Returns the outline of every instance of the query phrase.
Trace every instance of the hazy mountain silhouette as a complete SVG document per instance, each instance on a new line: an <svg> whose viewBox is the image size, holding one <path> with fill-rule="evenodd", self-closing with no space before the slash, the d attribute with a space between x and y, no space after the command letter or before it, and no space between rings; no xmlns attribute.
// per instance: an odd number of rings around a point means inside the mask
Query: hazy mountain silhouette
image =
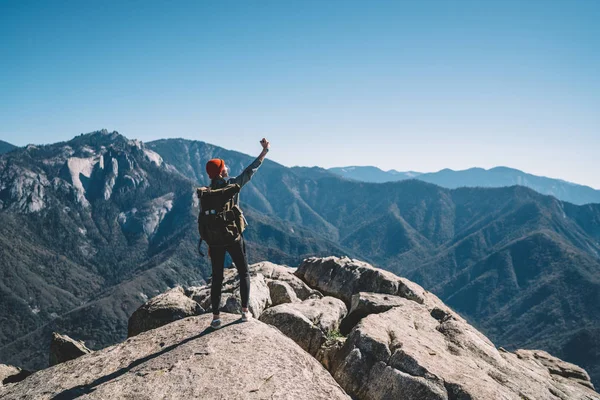
<svg viewBox="0 0 600 400"><path fill-rule="evenodd" d="M576 184L562 180L532 175L519 170L505 167L498 167L489 169L475 168L458 171L447 169L432 173L398 172L394 170L388 171L383 171L379 168L366 166L368 167L352 167L330 168L330 172L349 179L368 182L388 182L399 181L413 178L451 189L463 187L506 187L516 185L526 186L540 193L553 196L561 200L577 204L600 203L600 191L587 186Z"/></svg>
<svg viewBox="0 0 600 400"><path fill-rule="evenodd" d="M339 167L329 168L328 171L340 176L350 179L368 182L381 183L411 179L421 175L421 173L412 171L404 172L393 170L384 171L379 168L371 166L349 166L347 167Z"/></svg>

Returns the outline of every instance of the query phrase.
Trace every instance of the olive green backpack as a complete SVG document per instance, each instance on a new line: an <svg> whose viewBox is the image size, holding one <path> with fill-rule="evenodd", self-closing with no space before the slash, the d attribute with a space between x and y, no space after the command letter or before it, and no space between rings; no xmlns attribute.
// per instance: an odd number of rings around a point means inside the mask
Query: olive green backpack
<svg viewBox="0 0 600 400"><path fill-rule="evenodd" d="M198 227L201 238L210 246L226 246L234 243L240 239L242 233L246 227L246 223L241 210L238 206L234 204L234 197L240 190L240 185L236 184L230 184L222 188L215 189L208 187L202 187L197 189L197 195L200 201L200 210L198 218Z"/></svg>

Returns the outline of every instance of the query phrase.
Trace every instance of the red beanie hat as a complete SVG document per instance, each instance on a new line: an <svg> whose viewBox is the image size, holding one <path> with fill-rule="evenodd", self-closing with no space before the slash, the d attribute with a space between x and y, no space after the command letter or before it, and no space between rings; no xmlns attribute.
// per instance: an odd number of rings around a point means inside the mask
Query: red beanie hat
<svg viewBox="0 0 600 400"><path fill-rule="evenodd" d="M214 179L218 177L224 169L225 168L225 164L224 160L220 159L212 159L207 162L206 167L206 171L209 176L210 179Z"/></svg>

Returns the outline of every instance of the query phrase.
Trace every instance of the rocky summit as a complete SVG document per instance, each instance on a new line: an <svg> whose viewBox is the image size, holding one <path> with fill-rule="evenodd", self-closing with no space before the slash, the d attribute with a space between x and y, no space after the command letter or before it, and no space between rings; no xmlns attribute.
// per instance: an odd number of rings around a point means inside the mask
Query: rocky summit
<svg viewBox="0 0 600 400"><path fill-rule="evenodd" d="M24 398L35 399L70 399L80 397L92 399L253 399L276 398L347 399L348 397L327 371L314 359L276 329L257 321L241 324L235 315L224 315L224 327L215 331L209 328L210 314L183 319L136 336L122 343L36 373L18 384L5 386L0 393L2 399Z"/></svg>
<svg viewBox="0 0 600 400"><path fill-rule="evenodd" d="M252 320L243 324L239 318L239 281L233 270L227 270L224 286L224 300L221 305L223 326L216 330L209 327L212 311L208 300L210 285L173 289L148 301L131 318L132 336L122 343L77 357L19 379L5 379L0 387L0 399L67 399L78 398L101 399L355 399L474 400L505 399L600 400L585 370L542 351L533 349L511 351L495 347L491 341L435 296L413 282L354 259L328 257L305 259L297 269L265 262L252 265ZM2 365L3 376L14 376L20 372L17 368Z"/></svg>

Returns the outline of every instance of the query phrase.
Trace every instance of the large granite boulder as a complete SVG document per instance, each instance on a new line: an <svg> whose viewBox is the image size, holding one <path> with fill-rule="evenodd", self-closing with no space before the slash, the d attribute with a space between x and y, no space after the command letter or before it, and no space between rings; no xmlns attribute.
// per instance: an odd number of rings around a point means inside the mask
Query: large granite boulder
<svg viewBox="0 0 600 400"><path fill-rule="evenodd" d="M363 318L371 314L375 314L384 312L394 307L404 304L404 299L398 296L376 293L360 292L352 296L351 307L347 316L342 322L340 326L340 330L342 334L347 335L356 324Z"/></svg>
<svg viewBox="0 0 600 400"><path fill-rule="evenodd" d="M288 283L284 281L274 280L270 280L266 283L269 289L272 305L274 306L287 303L295 303L300 301L293 289Z"/></svg>
<svg viewBox="0 0 600 400"><path fill-rule="evenodd" d="M241 309L240 282L236 269L230 268L224 270L224 278L222 288L220 307L220 311L232 313L240 313ZM270 288L267 285L267 281L261 273L251 270L250 283L251 284L250 293L249 310L255 318L258 318L267 307L271 306ZM200 305L207 312L212 312L211 295L211 284L197 287L190 287L185 290L185 294Z"/></svg>
<svg viewBox="0 0 600 400"><path fill-rule="evenodd" d="M372 314L362 319L352 331L330 364L330 371L347 393L358 399L433 399L437 400L458 399L482 400L486 399L600 399L600 395L593 391L589 378L578 368L559 361L550 356L520 351L515 354L496 349L490 341L458 315L446 309L437 308L430 310L424 305L399 297L399 304L382 313Z"/></svg>
<svg viewBox="0 0 600 400"><path fill-rule="evenodd" d="M438 298L411 281L399 277L390 272L375 268L367 263L345 257L332 257L321 258L313 257L304 260L295 273L300 278L311 287L316 289L327 295L339 298L345 302L347 306L351 308L352 296L360 292L369 292L396 295L425 305L429 308L438 307L443 307L443 304Z"/></svg>
<svg viewBox="0 0 600 400"><path fill-rule="evenodd" d="M288 266L276 264L268 261L263 261L250 265L250 270L255 273L260 273L264 275L268 279L281 279L281 277L290 274L294 274L297 269Z"/></svg>
<svg viewBox="0 0 600 400"><path fill-rule="evenodd" d="M207 312L212 311L210 295L212 282L212 279L209 279L209 283L206 285L189 287L184 290L185 295L198 303ZM236 288L239 288L239 277L236 268L224 268L224 277L222 285L222 294L221 307L223 307L229 295L232 295Z"/></svg>
<svg viewBox="0 0 600 400"><path fill-rule="evenodd" d="M49 365L51 366L75 359L91 352L92 351L85 346L84 342L75 340L66 335L62 335L55 332L54 331L50 346Z"/></svg>
<svg viewBox="0 0 600 400"><path fill-rule="evenodd" d="M539 365L544 368L546 368L555 379L565 378L574 381L591 389L594 389L594 385L591 382L589 374L582 368L578 366L559 359L542 350L527 350L519 349L515 353L519 359L528 361Z"/></svg>
<svg viewBox="0 0 600 400"><path fill-rule="evenodd" d="M190 287L186 288L184 292L186 296L190 298L196 302L202 307L205 312L212 312L211 297L210 298L211 286L198 286ZM222 297L221 304L223 307L225 303Z"/></svg>
<svg viewBox="0 0 600 400"><path fill-rule="evenodd" d="M319 298L324 296L319 291L309 286L297 276L295 275L296 269L271 263L272 262L260 262L250 266L250 270L255 273L260 273L267 279L287 283L292 288L296 295L301 300L305 300L309 298Z"/></svg>
<svg viewBox="0 0 600 400"><path fill-rule="evenodd" d="M135 311L130 318L128 324L128 337L134 336L146 331L159 327L177 320L191 316L202 314L205 310L195 301L186 296L184 290L180 287L176 287L151 299Z"/></svg>
<svg viewBox="0 0 600 400"><path fill-rule="evenodd" d="M339 325L341 321L345 316L347 312L346 306L341 300L331 297L325 297L320 299L309 299L299 303L289 303L283 304L267 309L261 316L260 320L276 327L284 334L292 339L306 351L312 355L316 355L320 348L326 341L328 334L339 329Z"/></svg>
<svg viewBox="0 0 600 400"><path fill-rule="evenodd" d="M334 361L335 361L336 357L345 344L346 337L339 335L334 334L327 337L327 339L321 346L316 353L315 358L328 370L332 370Z"/></svg>
<svg viewBox="0 0 600 400"><path fill-rule="evenodd" d="M250 297L248 307L254 318L259 318L265 309L271 305L270 291L262 274L260 273L250 277ZM222 295L222 302L224 297L225 304L221 309L226 312L239 314L242 308L239 283L232 292Z"/></svg>
<svg viewBox="0 0 600 400"><path fill-rule="evenodd" d="M81 397L88 399L293 399L314 399L333 400L349 398L326 370L312 357L276 329L256 320L245 323L238 323L238 316L223 314L224 325L219 331L208 328L212 316L208 314L177 321L153 330L142 333L122 343L38 372L21 382L0 388L0 396L3 400L24 399L69 399Z"/></svg>

